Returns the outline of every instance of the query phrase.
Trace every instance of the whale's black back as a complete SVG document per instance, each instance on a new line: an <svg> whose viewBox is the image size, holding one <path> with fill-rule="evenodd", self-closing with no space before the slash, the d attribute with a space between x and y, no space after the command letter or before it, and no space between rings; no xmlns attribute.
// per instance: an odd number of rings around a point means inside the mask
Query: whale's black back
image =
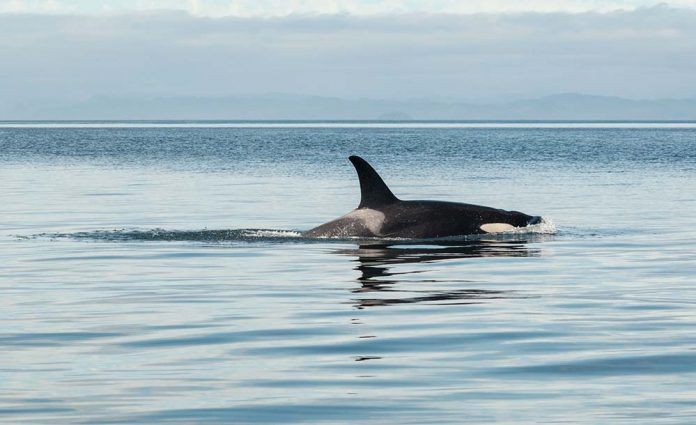
<svg viewBox="0 0 696 425"><path fill-rule="evenodd" d="M477 205L452 202L417 200L413 201L399 201L377 209L385 214L385 219L381 231L382 235L388 237L427 238L443 237L485 233L480 226L486 223L506 223L516 227L522 227L527 225L532 217L522 213Z"/></svg>

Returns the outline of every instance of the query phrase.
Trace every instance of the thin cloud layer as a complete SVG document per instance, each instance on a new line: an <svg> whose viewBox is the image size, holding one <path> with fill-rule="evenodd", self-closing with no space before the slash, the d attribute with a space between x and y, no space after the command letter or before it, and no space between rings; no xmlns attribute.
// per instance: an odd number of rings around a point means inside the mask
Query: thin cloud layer
<svg viewBox="0 0 696 425"><path fill-rule="evenodd" d="M279 18L208 18L170 11L101 15L0 14L0 49L3 59L0 68L0 113L45 102L72 102L98 95L164 95L217 96L230 94L279 92L342 97L394 98L508 99L568 92L577 92L638 98L696 97L696 11L663 7L604 13L422 14L355 16L346 14L291 16Z"/></svg>
<svg viewBox="0 0 696 425"><path fill-rule="evenodd" d="M296 14L340 14L365 15L407 13L465 14L478 13L523 12L571 12L575 13L593 11L604 12L618 10L633 10L637 8L650 7L662 3L675 7L696 8L696 0L672 0L665 2L650 0L471 0L464 1L452 0L385 0L381 1L367 0L146 0L4 0L0 5L0 12L97 14L137 12L159 10L173 10L184 11L196 16L219 17L226 16L249 17L275 17Z"/></svg>

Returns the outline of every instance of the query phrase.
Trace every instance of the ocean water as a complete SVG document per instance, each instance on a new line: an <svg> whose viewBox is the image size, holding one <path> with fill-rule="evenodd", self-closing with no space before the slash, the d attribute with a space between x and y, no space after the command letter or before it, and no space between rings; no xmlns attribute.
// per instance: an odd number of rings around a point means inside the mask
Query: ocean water
<svg viewBox="0 0 696 425"><path fill-rule="evenodd" d="M0 134L0 422L46 424L359 423L695 423L696 414L696 125L635 123L429 123L423 124L295 123L3 123ZM518 210L545 217L546 225L533 231L443 242L307 240L298 233L350 211L359 201L358 183L347 157L355 153L370 161L400 198L452 200Z"/></svg>

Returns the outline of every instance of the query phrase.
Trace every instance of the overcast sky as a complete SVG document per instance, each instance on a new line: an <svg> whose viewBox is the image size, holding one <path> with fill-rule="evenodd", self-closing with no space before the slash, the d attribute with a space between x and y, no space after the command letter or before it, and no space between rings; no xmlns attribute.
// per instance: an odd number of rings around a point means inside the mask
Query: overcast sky
<svg viewBox="0 0 696 425"><path fill-rule="evenodd" d="M696 0L682 0L659 5L646 1L535 0L531 1L358 1L243 1L203 0L177 1L0 0L0 108L49 100L71 102L97 95L186 95L207 96L277 92L331 96L404 99L418 97L502 100L571 92L653 99L696 96Z"/></svg>
<svg viewBox="0 0 696 425"><path fill-rule="evenodd" d="M217 17L226 16L285 16L289 14L326 14L345 13L362 15L423 12L460 14L465 13L533 12L546 12L557 11L572 12L626 10L631 10L641 7L648 7L663 3L676 7L696 7L696 0L674 0L667 2L659 2L647 0L457 0L387 0L383 1L367 0L1 0L0 5L0 12L53 13L85 13L92 14L160 10L181 10L199 16Z"/></svg>

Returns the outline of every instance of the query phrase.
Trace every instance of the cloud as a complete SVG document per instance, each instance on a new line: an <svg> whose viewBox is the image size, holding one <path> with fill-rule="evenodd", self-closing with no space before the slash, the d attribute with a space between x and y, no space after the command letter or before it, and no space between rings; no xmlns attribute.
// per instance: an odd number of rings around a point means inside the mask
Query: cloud
<svg viewBox="0 0 696 425"><path fill-rule="evenodd" d="M381 1L367 0L129 0L103 0L99 1L87 0L4 0L0 5L0 12L43 13L69 13L92 14L137 12L157 10L173 10L184 11L196 16L215 17L229 16L246 17L275 17L293 14L340 14L365 15L417 13L456 14L516 12L574 12L628 10L653 6L659 3L654 0L471 0L464 1L456 0L385 0ZM667 4L674 7L689 8L696 8L696 0L670 0Z"/></svg>
<svg viewBox="0 0 696 425"><path fill-rule="evenodd" d="M175 11L88 15L0 14L0 90L5 111L37 102L68 102L100 95L148 94L209 96L244 93L286 92L325 96L388 98L441 97L461 99L507 99L567 92L579 92L640 98L684 97L696 95L696 11L662 6L629 11L570 13L403 14L399 15L295 15L271 18L243 17L206 18Z"/></svg>

